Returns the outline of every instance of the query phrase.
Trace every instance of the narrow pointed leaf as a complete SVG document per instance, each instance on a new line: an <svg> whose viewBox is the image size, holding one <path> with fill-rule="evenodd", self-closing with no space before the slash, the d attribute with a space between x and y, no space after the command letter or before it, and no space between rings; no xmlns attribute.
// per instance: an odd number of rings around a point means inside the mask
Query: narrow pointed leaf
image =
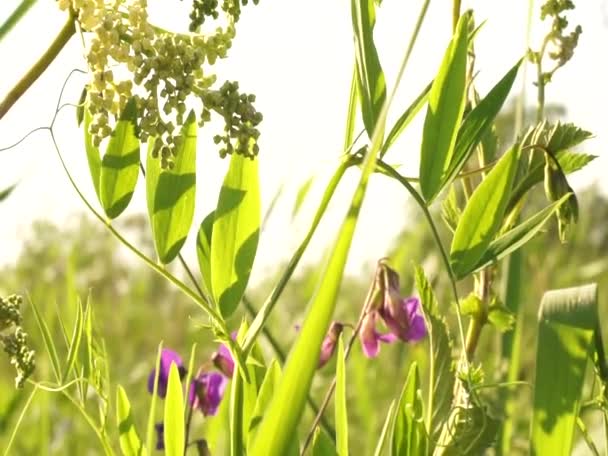
<svg viewBox="0 0 608 456"><path fill-rule="evenodd" d="M503 221L505 209L509 199L519 156L520 146L516 145L509 150L499 161L475 190L463 212L455 232L451 247L450 261L456 277L460 279L466 276L475 266L484 255L489 245L498 231Z"/></svg>
<svg viewBox="0 0 608 456"><path fill-rule="evenodd" d="M196 176L196 155L197 127L195 114L191 111L182 129L181 135L182 141L176 152L172 169L162 169L160 160L148 152L146 168L146 189L148 212L152 227L157 254L164 264L170 263L178 254L186 240L192 223L195 206ZM153 147L155 141L151 140L149 148Z"/></svg>
<svg viewBox="0 0 608 456"><path fill-rule="evenodd" d="M594 333L599 330L599 324L597 308L597 284L592 284L574 288L548 291L543 297L539 313L539 336L537 348L533 414L531 432L531 454L539 455L548 454L559 456L570 455L574 438L576 422L580 409L586 368L594 347Z"/></svg>
<svg viewBox="0 0 608 456"><path fill-rule="evenodd" d="M185 445L185 430L183 410L184 410L184 400L180 376L176 363L172 363L170 369L167 388L167 394L165 399L164 416L164 434L165 456L183 456Z"/></svg>
<svg viewBox="0 0 608 456"><path fill-rule="evenodd" d="M281 374L281 370L277 360L273 360L268 369L265 377L261 385L254 410L250 421L248 433L248 447L251 446L256 435L258 427L271 400L275 390L279 382Z"/></svg>
<svg viewBox="0 0 608 456"><path fill-rule="evenodd" d="M466 66L469 37L468 29L472 14L468 12L461 16L455 33L446 51L438 73L430 90L428 107L424 123L420 164L420 184L423 197L429 202L441 191L441 182L451 162L459 125L464 111L466 90Z"/></svg>
<svg viewBox="0 0 608 456"><path fill-rule="evenodd" d="M17 184L14 184L0 191L0 202L4 200L10 196L10 195L16 187Z"/></svg>
<svg viewBox="0 0 608 456"><path fill-rule="evenodd" d="M123 456L143 456L147 453L144 448L136 430L130 402L126 393L122 386L118 384L116 399L117 415L117 419L119 434L119 443Z"/></svg>
<svg viewBox="0 0 608 456"><path fill-rule="evenodd" d="M389 432L392 428L396 408L396 404L394 400L393 400L390 405L384 424L377 442L375 451L373 456L381 456L385 454L384 450L385 444L389 434Z"/></svg>
<svg viewBox="0 0 608 456"><path fill-rule="evenodd" d="M89 169L93 186L96 194L99 201L101 201L99 189L101 169L101 155L99 150L93 143L92 137L89 131L89 126L91 125L92 119L88 106L88 97L85 105L83 114L84 120L84 124L83 126L85 150Z"/></svg>
<svg viewBox="0 0 608 456"><path fill-rule="evenodd" d="M311 456L337 456L339 455L332 440L321 428L317 427L314 435L311 453Z"/></svg>
<svg viewBox="0 0 608 456"><path fill-rule="evenodd" d="M163 343L161 342L158 347L155 362L155 372L154 385L151 397L148 414L148 418L146 430L146 443L145 447L150 449L154 448L154 444L153 444L155 432L155 422L157 398L159 376L160 372L161 355L162 353Z"/></svg>
<svg viewBox="0 0 608 456"><path fill-rule="evenodd" d="M35 319L40 330L45 348L46 349L50 359L52 369L57 381L59 382L61 378L61 369L59 359L53 338L45 321L34 302L30 299L29 301L34 314Z"/></svg>
<svg viewBox="0 0 608 456"><path fill-rule="evenodd" d="M386 83L373 38L373 33L376 17L374 0L351 0L351 6L352 22L355 41L355 50L358 92L360 97L362 116L366 131L371 138L382 107L386 98Z"/></svg>
<svg viewBox="0 0 608 456"><path fill-rule="evenodd" d="M72 368L76 359L78 353L83 332L83 311L82 304L79 299L76 308L76 316L71 338L68 345L68 355L61 379L61 383L63 384Z"/></svg>
<svg viewBox="0 0 608 456"><path fill-rule="evenodd" d="M258 162L234 153L231 158L230 166L221 189L216 210L211 241L211 280L213 295L223 316L228 317L235 311L244 292L253 266L258 243L260 223L260 195L258 171Z"/></svg>
<svg viewBox="0 0 608 456"><path fill-rule="evenodd" d="M135 99L131 98L128 102L110 138L106 152L101 161L101 168L99 178L99 194L101 204L107 216L112 219L117 217L126 209L133 195L139 174L140 152L139 141L135 134L135 130L137 118L137 111Z"/></svg>
<svg viewBox="0 0 608 456"><path fill-rule="evenodd" d="M428 443L424 426L423 405L421 397L420 382L417 365L414 361L411 366L397 406L393 425L391 451L391 456L399 456L422 455L426 454Z"/></svg>
<svg viewBox="0 0 608 456"><path fill-rule="evenodd" d="M215 212L211 211L203 220L200 226L197 238L197 257L199 265L199 269L206 292L210 294L212 293L211 276L211 244L213 227Z"/></svg>
<svg viewBox="0 0 608 456"><path fill-rule="evenodd" d="M300 209L310 189L315 178L311 177L305 181L298 190L292 211L291 215L292 219L296 216Z"/></svg>
<svg viewBox="0 0 608 456"><path fill-rule="evenodd" d="M344 359L344 346L342 337L339 337L338 347L336 355L336 378L335 401L336 444L337 451L340 456L348 456L349 452L348 439L348 419L347 406L345 360Z"/></svg>
<svg viewBox="0 0 608 456"><path fill-rule="evenodd" d="M490 264L498 261L520 248L533 238L558 209L563 204L568 200L571 194L567 194L557 201L551 204L515 227L492 241L485 253L471 272L484 268Z"/></svg>
<svg viewBox="0 0 608 456"><path fill-rule="evenodd" d="M502 107L512 87L517 75L522 59L515 64L515 65L490 91L466 117L463 121L457 136L453 157L449 166L448 176L442 183L444 186L449 184L461 170L477 146L481 141L492 125L495 118Z"/></svg>

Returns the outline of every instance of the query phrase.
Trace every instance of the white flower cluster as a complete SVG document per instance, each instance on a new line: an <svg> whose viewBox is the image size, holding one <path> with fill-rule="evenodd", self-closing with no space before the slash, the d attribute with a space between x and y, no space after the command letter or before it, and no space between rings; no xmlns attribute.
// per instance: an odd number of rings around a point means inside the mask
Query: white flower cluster
<svg viewBox="0 0 608 456"><path fill-rule="evenodd" d="M114 124L130 98L135 97L138 110L138 134L143 143L151 136L156 138L153 154L160 156L163 166L170 166L181 140L178 135L186 117L188 99L191 95L203 104L198 123L202 126L210 117L210 110L219 113L234 131L233 120L237 121L240 141L249 144L246 155L257 154L257 125L262 119L249 102L238 109L252 115L227 118L226 113L234 110L226 105L234 104L234 96L217 98L218 92L211 89L217 78L205 70L204 65L213 65L218 58L225 58L235 35L235 29L232 21L224 28L219 27L210 35L170 33L153 27L148 21L147 0L57 0L61 9L70 9L77 18L82 30L91 34L86 55L92 78L87 87L89 110L93 118L88 130L96 147L111 134ZM246 151L242 145L227 150L237 152ZM254 97L243 94L245 100L253 101ZM204 101L212 98L213 102L208 107Z"/></svg>

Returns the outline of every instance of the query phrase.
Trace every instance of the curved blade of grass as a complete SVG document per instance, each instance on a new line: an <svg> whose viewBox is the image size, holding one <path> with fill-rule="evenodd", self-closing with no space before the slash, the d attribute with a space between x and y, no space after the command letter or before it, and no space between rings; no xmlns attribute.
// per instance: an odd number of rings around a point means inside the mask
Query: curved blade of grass
<svg viewBox="0 0 608 456"><path fill-rule="evenodd" d="M28 297L38 326L42 336L44 345L50 358L52 369L57 381L60 383L62 371L60 365L59 359L53 338L45 321L31 297Z"/></svg>
<svg viewBox="0 0 608 456"><path fill-rule="evenodd" d="M392 433L391 455L396 456L422 455L427 454L428 442L424 425L424 418L423 405L421 397L420 382L417 364L414 361L410 367L396 410Z"/></svg>
<svg viewBox="0 0 608 456"><path fill-rule="evenodd" d="M221 189L216 210L211 241L211 282L213 295L223 316L228 317L235 311L245 290L255 258L259 236L260 220L260 196L258 170L258 162L234 153L230 162L230 166Z"/></svg>
<svg viewBox="0 0 608 456"><path fill-rule="evenodd" d="M546 292L542 299L539 314L539 334L536 361L536 371L534 403L531 432L531 454L536 455L551 454L552 456L569 455L572 447L576 423L579 411L586 368L594 346L594 334L599 328L597 308L597 283L584 286Z"/></svg>
<svg viewBox="0 0 608 456"><path fill-rule="evenodd" d="M177 256L185 242L191 227L195 208L196 176L196 155L197 133L196 115L191 111L183 127L180 136L183 140L177 149L172 168L162 169L161 160L152 156L151 150L154 146L154 140L149 141L149 151L147 155L146 170L146 190L148 213L152 228L156 251L162 263L168 264Z"/></svg>
<svg viewBox="0 0 608 456"><path fill-rule="evenodd" d="M396 407L395 401L393 400L390 405L384 424L379 437L374 454L374 456L381 456L385 454L383 450L389 433L389 429L392 429Z"/></svg>
<svg viewBox="0 0 608 456"><path fill-rule="evenodd" d="M504 103L512 87L522 62L521 58L465 118L458 132L452 160L449 165L447 176L442 182L442 186L448 185L459 173L476 147L481 141L488 130L492 126L493 122Z"/></svg>
<svg viewBox="0 0 608 456"><path fill-rule="evenodd" d="M139 174L140 152L139 141L135 133L137 117L137 109L135 99L131 98L128 102L110 138L107 150L102 159L99 180L99 194L101 204L107 216L112 219L116 218L126 209L133 195Z"/></svg>
<svg viewBox="0 0 608 456"><path fill-rule="evenodd" d="M507 232L492 241L489 245L486 251L475 267L469 272L474 272L500 260L523 246L535 236L558 209L563 204L567 201L571 194L567 194L557 201L549 205L537 213Z"/></svg>
<svg viewBox="0 0 608 456"><path fill-rule="evenodd" d="M382 147L380 154L380 158L383 158L390 148L409 124L415 117L425 104L427 103L430 90L433 84L432 80L422 91L414 101L408 107L396 122L390 131Z"/></svg>
<svg viewBox="0 0 608 456"><path fill-rule="evenodd" d="M351 0L351 6L352 22L355 41L355 50L358 90L360 97L363 122L370 138L373 134L383 105L386 99L386 85L384 75L373 39L373 33L376 17L374 0Z"/></svg>
<svg viewBox="0 0 608 456"><path fill-rule="evenodd" d="M185 447L185 427L183 411L184 409L184 400L180 376L176 363L172 363L170 367L164 410L164 434L165 456L183 456Z"/></svg>
<svg viewBox="0 0 608 456"><path fill-rule="evenodd" d="M147 454L138 435L135 425L130 402L124 388L118 384L116 396L117 420L119 435L119 443L123 456L143 456Z"/></svg>
<svg viewBox="0 0 608 456"><path fill-rule="evenodd" d="M76 316L72 335L68 347L68 354L65 367L62 373L61 382L59 383L63 384L67 378L68 375L74 364L78 353L83 332L83 325L84 317L82 305L79 298L76 307ZM87 306L88 308L88 301Z"/></svg>
<svg viewBox="0 0 608 456"><path fill-rule="evenodd" d="M429 102L424 124L421 148L420 169L420 186L422 194L427 202L431 202L436 195L440 192L442 180L451 162L459 125L464 111L466 94L466 66L469 37L468 30L472 14L468 12L461 16L454 35L444 55L443 60L429 92Z"/></svg>
<svg viewBox="0 0 608 456"><path fill-rule="evenodd" d="M344 355L344 344L341 336L338 343L338 347L336 355L336 374L335 405L336 441L336 447L337 451L340 456L348 456L349 452L348 435L348 419L347 406L346 383L346 371Z"/></svg>
<svg viewBox="0 0 608 456"><path fill-rule="evenodd" d="M502 223L505 211L510 195L519 157L520 148L517 144L511 148L499 161L475 190L467 204L456 228L451 247L450 260L454 274L459 279L464 278L476 265L483 256Z"/></svg>

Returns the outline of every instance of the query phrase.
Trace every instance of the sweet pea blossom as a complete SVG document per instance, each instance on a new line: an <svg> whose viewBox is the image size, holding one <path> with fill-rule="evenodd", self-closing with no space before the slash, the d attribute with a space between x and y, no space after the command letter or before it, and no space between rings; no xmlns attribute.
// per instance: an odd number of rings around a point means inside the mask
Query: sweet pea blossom
<svg viewBox="0 0 608 456"><path fill-rule="evenodd" d="M159 368L158 383L157 391L159 396L164 399L166 395L169 375L171 364L175 363L178 369L181 379L183 379L186 373L186 369L180 356L175 352L164 347L161 352ZM153 394L156 369L153 369L149 375L148 380L148 391Z"/></svg>
<svg viewBox="0 0 608 456"><path fill-rule="evenodd" d="M331 325L327 334L322 343L321 350L319 358L318 367L319 368L325 365L333 355L339 338L343 330L344 326L342 323L333 321Z"/></svg>
<svg viewBox="0 0 608 456"><path fill-rule="evenodd" d="M370 358L376 357L378 355L380 347L380 342L391 343L396 340L396 336L390 333L386 334L379 333L376 329L376 323L379 315L377 310L372 310L364 317L362 323L359 334L364 354Z"/></svg>
<svg viewBox="0 0 608 456"><path fill-rule="evenodd" d="M204 416L213 416L215 415L223 397L228 380L225 376L217 372L202 372L194 378L190 385L189 395L188 399L189 403L194 409L198 409L202 412Z"/></svg>
<svg viewBox="0 0 608 456"><path fill-rule="evenodd" d="M234 370L235 364L231 354L228 348L224 344L220 344L218 349L212 356L212 361L215 367L223 374L228 378L232 378Z"/></svg>

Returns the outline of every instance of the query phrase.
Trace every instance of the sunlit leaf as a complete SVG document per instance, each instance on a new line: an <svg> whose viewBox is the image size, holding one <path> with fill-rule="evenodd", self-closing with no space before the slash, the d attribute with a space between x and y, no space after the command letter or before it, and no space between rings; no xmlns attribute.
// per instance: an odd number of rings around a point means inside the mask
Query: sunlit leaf
<svg viewBox="0 0 608 456"><path fill-rule="evenodd" d="M101 167L101 157L99 149L93 144L92 136L89 131L89 128L92 122L92 116L89 110L88 105L88 97L84 109L84 124L83 126L85 150L89 169L94 189L99 201L100 199L100 194L99 190Z"/></svg>
<svg viewBox="0 0 608 456"><path fill-rule="evenodd" d="M166 456L183 456L185 445L185 427L183 411L184 409L184 400L180 376L178 368L176 364L172 363L170 368L164 410L164 443Z"/></svg>
<svg viewBox="0 0 608 456"><path fill-rule="evenodd" d="M260 217L260 195L258 171L258 162L234 153L231 158L230 166L221 189L216 210L211 241L211 276L212 292L223 316L228 317L235 311L244 292L253 266L259 237Z"/></svg>
<svg viewBox="0 0 608 456"><path fill-rule="evenodd" d="M50 359L52 369L57 381L59 382L61 378L62 372L58 355L54 340L45 320L37 307L31 298L29 300L36 322L40 330L45 348L46 349Z"/></svg>
<svg viewBox="0 0 608 456"><path fill-rule="evenodd" d="M131 98L127 103L114 130L111 135L106 152L101 161L101 167L99 177L99 195L101 204L107 216L112 219L117 217L126 209L133 195L139 174L140 154L140 144L135 132L137 118L138 114L135 99Z"/></svg>
<svg viewBox="0 0 608 456"><path fill-rule="evenodd" d="M166 264L172 261L177 255L185 242L192 223L195 205L196 179L196 151L197 127L195 114L191 112L182 128L181 137L181 144L177 147L172 169L162 169L160 159L152 157L151 150L154 146L154 140L149 141L149 149L146 167L146 191L148 212L152 227L154 240L157 253L161 261Z"/></svg>
<svg viewBox="0 0 608 456"><path fill-rule="evenodd" d="M311 187L315 178L311 177L302 184L297 193L296 199L293 207L291 216L293 218L297 215Z"/></svg>
<svg viewBox="0 0 608 456"><path fill-rule="evenodd" d="M502 224L505 210L510 194L519 156L520 149L517 144L509 150L499 161L475 190L465 208L455 232L451 247L450 258L451 265L457 278L463 278L471 271L482 257Z"/></svg>
<svg viewBox="0 0 608 456"><path fill-rule="evenodd" d="M592 284L579 287L546 292L543 297L539 313L539 330L536 361L536 371L533 412L531 432L531 454L569 455L573 444L576 422L580 407L586 368L594 348L594 333L599 330L597 303L597 284Z"/></svg>
<svg viewBox="0 0 608 456"><path fill-rule="evenodd" d="M361 102L361 108L364 125L369 137L371 138L382 107L386 98L386 83L374 42L373 33L376 17L374 0L351 0L351 8L352 20L355 42L355 49L358 89Z"/></svg>
<svg viewBox="0 0 608 456"><path fill-rule="evenodd" d="M203 219L198 232L197 241L197 256L201 275L204 287L207 293L212 294L211 269L211 243L215 213L214 210Z"/></svg>
<svg viewBox="0 0 608 456"><path fill-rule="evenodd" d="M336 354L336 377L335 400L336 445L339 456L346 456L349 454L348 435L348 424L347 401L346 390L347 384L345 363L344 356L344 346L342 337L339 337L338 346Z"/></svg>
<svg viewBox="0 0 608 456"><path fill-rule="evenodd" d="M459 125L464 111L466 91L466 67L469 38L469 25L473 15L468 12L461 16L455 33L445 53L441 65L430 90L428 107L425 119L421 147L420 170L420 185L423 196L429 202L440 192L443 177L451 163Z"/></svg>
<svg viewBox="0 0 608 456"><path fill-rule="evenodd" d="M64 383L75 362L78 353L83 332L84 313L82 304L79 299L76 305L76 316L71 338L68 345L68 353L61 379L61 383Z"/></svg>
<svg viewBox="0 0 608 456"><path fill-rule="evenodd" d="M117 420L119 433L119 443L123 456L143 456L148 454L143 446L136 429L134 419L130 402L126 393L122 386L118 384L117 388L116 401Z"/></svg>

